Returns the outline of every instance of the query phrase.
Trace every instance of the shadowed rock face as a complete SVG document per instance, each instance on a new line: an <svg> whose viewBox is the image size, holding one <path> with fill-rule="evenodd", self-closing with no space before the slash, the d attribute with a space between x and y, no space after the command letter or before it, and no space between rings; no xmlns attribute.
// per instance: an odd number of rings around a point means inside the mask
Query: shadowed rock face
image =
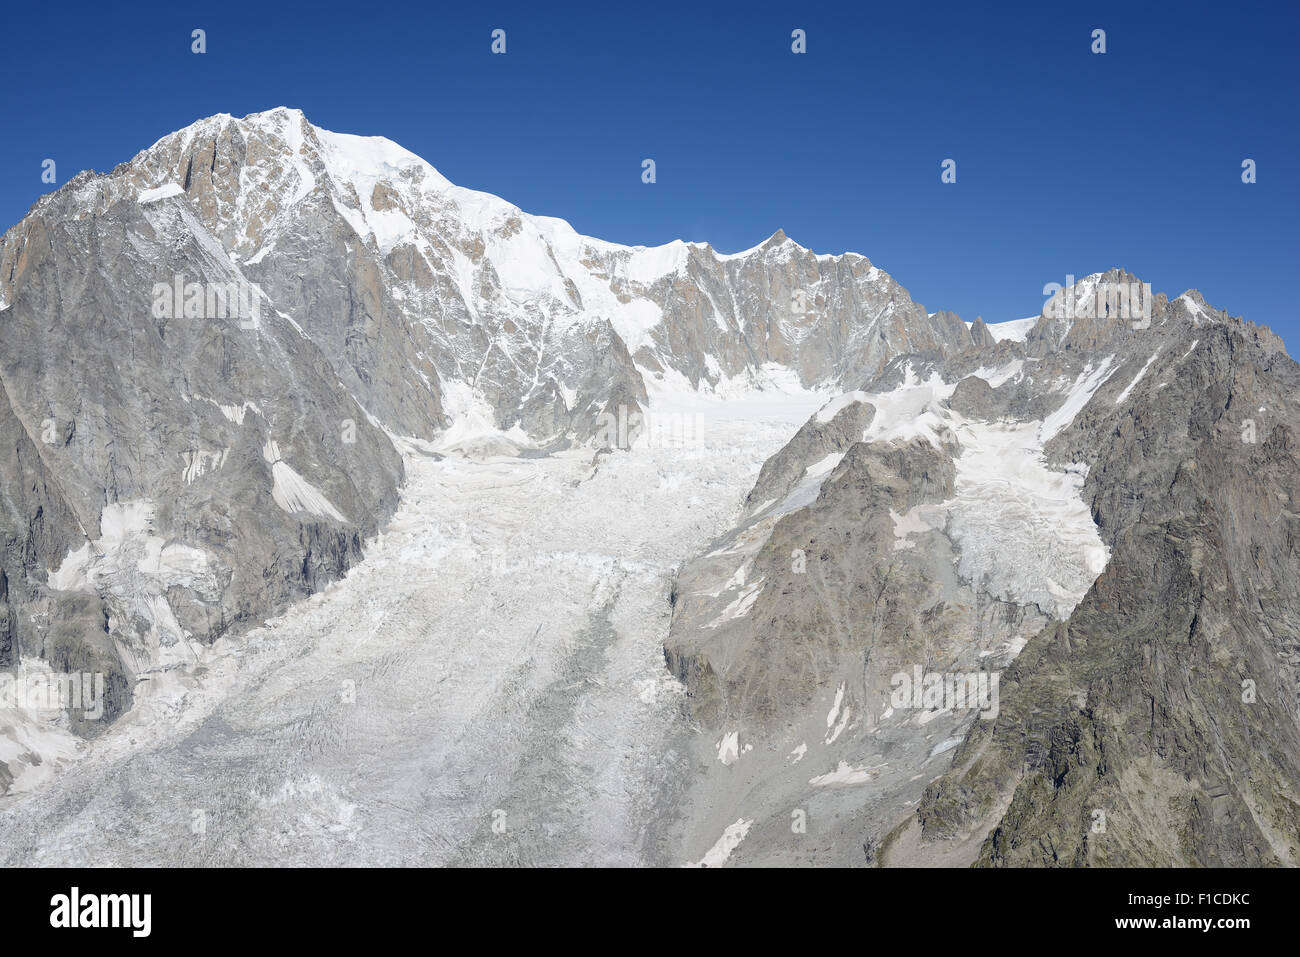
<svg viewBox="0 0 1300 957"><path fill-rule="evenodd" d="M6 392L0 392L0 437L5 453L0 459L0 483L5 492L0 498L0 532L4 540L3 556L0 560L0 667L12 666L21 655L24 620L30 614L27 571L57 566L63 556L83 540L80 528L37 444L14 412Z"/></svg>
<svg viewBox="0 0 1300 957"><path fill-rule="evenodd" d="M680 572L666 660L690 688L691 708L708 732L750 741L754 750L700 779L695 806L720 809L711 822L754 821L732 862L1041 865L1292 865L1300 852L1300 710L1297 698L1297 552L1296 367L1273 334L1210 309L1194 291L1172 301L1156 296L1148 326L1111 316L1040 320L1022 342L994 341L989 329L974 330L970 349L947 358L903 357L811 421L764 468L738 529ZM999 706L980 721L975 712L899 711L889 678L914 666L944 674L999 673ZM816 854L789 833L789 807L815 807L821 821ZM1132 280L1118 270L1083 282Z"/></svg>

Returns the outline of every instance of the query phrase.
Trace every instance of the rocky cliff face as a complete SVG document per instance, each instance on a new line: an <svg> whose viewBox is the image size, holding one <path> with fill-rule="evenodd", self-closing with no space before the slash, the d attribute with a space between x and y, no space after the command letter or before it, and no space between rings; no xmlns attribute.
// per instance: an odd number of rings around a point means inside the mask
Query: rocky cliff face
<svg viewBox="0 0 1300 957"><path fill-rule="evenodd" d="M975 861L983 865L1231 866L1294 865L1300 852L1300 740L1297 727L1297 547L1297 368L1265 330L1230 322L1201 330L1197 344L1153 364L1124 409L1087 408L1060 441L1060 447L1088 448L1092 466L1085 492L1113 557L1073 615L1038 635L1006 674L999 719L978 725L955 755L953 770L928 788L917 815L921 837L938 845L969 833L982 838Z"/></svg>
<svg viewBox="0 0 1300 957"><path fill-rule="evenodd" d="M692 708L713 741L747 741L722 768L713 753L698 789L695 840L706 843L732 820L750 821L734 862L1069 864L1293 864L1300 842L1295 634L1295 459L1296 367L1273 334L1209 308L1197 293L1151 299L1149 315L1092 307L1097 290L1137 281L1114 270L1062 291L1018 340L975 325L968 350L945 358L901 356L859 390L831 402L765 467L737 529L680 572L666 660L690 688ZM975 707L942 689L982 677L996 693ZM898 691L934 675L935 697ZM807 837L791 832L791 807L807 814Z"/></svg>
<svg viewBox="0 0 1300 957"><path fill-rule="evenodd" d="M120 707L135 680L186 659L189 641L208 641L258 620L343 573L397 502L403 464L390 442L355 402L313 340L250 284L183 195L127 196L109 179L85 174L42 202L0 241L7 290L0 318L6 347L0 353L0 430L10 451L4 466L4 635L0 649L7 663L43 658L62 671L107 671Z"/></svg>

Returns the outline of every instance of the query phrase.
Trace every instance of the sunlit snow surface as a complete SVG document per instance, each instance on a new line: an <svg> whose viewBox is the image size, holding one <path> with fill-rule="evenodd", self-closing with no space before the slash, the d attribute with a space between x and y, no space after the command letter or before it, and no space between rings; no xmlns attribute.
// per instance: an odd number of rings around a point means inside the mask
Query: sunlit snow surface
<svg viewBox="0 0 1300 957"><path fill-rule="evenodd" d="M137 201L142 204L153 202L163 199L184 195L185 191L181 186L175 183L168 183L156 188L143 191L139 194Z"/></svg>
<svg viewBox="0 0 1300 957"><path fill-rule="evenodd" d="M1043 444L1066 428L1117 368L1112 356L1108 357L1064 386L1060 406L1042 421L992 423L968 419L946 406L957 385L932 372L924 381L906 364L902 383L884 393L852 392L828 402L817 415L824 422L850 402L867 402L877 410L862 438L867 441L909 441L919 437L938 447L958 442L954 496L943 503L918 506L905 514L893 513L898 549L912 547L911 535L942 529L958 548L958 575L994 597L1037 606L1052 617L1067 618L1103 569L1109 556L1081 494L1087 470L1081 465L1060 469L1047 466ZM787 512L812 502L837 461L832 456L809 467L800 486L777 509ZM1016 359L997 369L980 369L977 374L996 388L1022 374L1024 362Z"/></svg>
<svg viewBox="0 0 1300 957"><path fill-rule="evenodd" d="M1024 342L1030 332L1040 319L1040 314L1026 318L995 323L986 324L986 328L995 342L1006 340ZM968 329L972 327L973 323L965 322Z"/></svg>
<svg viewBox="0 0 1300 957"><path fill-rule="evenodd" d="M720 867L724 865L731 854L742 842L754 822L750 820L739 819L724 830L723 834L696 866L703 867Z"/></svg>
<svg viewBox="0 0 1300 957"><path fill-rule="evenodd" d="M408 483L397 515L347 578L253 633L219 641L189 665L155 675L137 689L137 705L36 792L0 798L0 861L7 865L249 864L678 863L658 822L681 783L691 731L679 716L680 687L663 666L671 574L732 522L761 465L826 398L790 389L731 398L683 397L678 407L703 417L696 445L603 455L594 467L590 448L543 459L436 460L413 450L407 454Z"/></svg>

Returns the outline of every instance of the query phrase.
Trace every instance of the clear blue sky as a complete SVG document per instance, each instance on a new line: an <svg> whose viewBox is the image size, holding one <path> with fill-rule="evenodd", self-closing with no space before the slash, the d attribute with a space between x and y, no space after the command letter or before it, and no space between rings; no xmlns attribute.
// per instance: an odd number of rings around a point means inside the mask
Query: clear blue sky
<svg viewBox="0 0 1300 957"><path fill-rule="evenodd" d="M617 242L652 245L678 238L707 241L726 253L755 245L779 227L816 252L858 251L895 276L923 304L994 322L1035 313L1046 283L1122 265L1172 296L1197 286L1212 304L1273 327L1293 345L1300 339L1296 289L1300 200L1300 3L917 2L771 3L338 3L308 4L9 4L0 49L6 80L3 140L0 145L0 229L17 221L42 192L41 160L55 158L60 184L85 167L106 171L173 130L218 111L240 115L281 105L301 108L316 125L343 132L385 135L426 158L454 183L499 194L527 211L566 218L581 232ZM490 54L490 32L507 30L507 55ZM191 54L191 29L206 29L208 53ZM1092 29L1107 30L1107 54L1090 53ZM957 184L939 182L944 158L957 160ZM807 30L807 54L790 52L794 28ZM1241 161L1258 163L1257 184L1241 183ZM657 162L657 184L641 183L641 161Z"/></svg>

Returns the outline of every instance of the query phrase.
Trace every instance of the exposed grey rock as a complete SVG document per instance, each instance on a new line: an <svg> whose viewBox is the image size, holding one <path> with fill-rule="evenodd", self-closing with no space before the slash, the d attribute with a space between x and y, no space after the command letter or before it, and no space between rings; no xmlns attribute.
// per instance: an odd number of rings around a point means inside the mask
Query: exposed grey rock
<svg viewBox="0 0 1300 957"><path fill-rule="evenodd" d="M0 461L0 533L4 544L0 574L0 667L10 667L19 659L24 643L24 623L34 611L43 586L29 578L29 573L56 566L83 538L79 525L37 443L14 413L6 390L0 390L0 440L6 453ZM29 635L27 644L39 653L40 644Z"/></svg>
<svg viewBox="0 0 1300 957"><path fill-rule="evenodd" d="M786 446L764 464L754 488L746 499L747 509L760 509L766 503L780 502L796 488L807 469L828 455L845 452L859 441L864 430L870 423L876 410L867 402L849 401L824 423L816 416L804 424Z"/></svg>
<svg viewBox="0 0 1300 957"><path fill-rule="evenodd" d="M979 864L1251 866L1298 863L1300 810L1293 796L1300 775L1295 634L1300 608L1293 586L1300 564L1295 545L1297 466L1295 398L1300 372L1262 329L1228 322L1204 330L1197 348L1151 369L1148 388L1118 416L1089 409L1074 428L1093 433L1097 451L1087 485L1102 533L1112 543L1112 561L1073 616L1032 640L1006 678L1001 716L963 744L954 773L930 789L919 813L937 838L986 823L990 809L1010 801L979 849ZM1243 441L1243 421L1257 419L1257 442ZM985 756L968 768L961 758L980 748ZM944 807L944 793L961 793L961 802Z"/></svg>
<svg viewBox="0 0 1300 957"><path fill-rule="evenodd" d="M248 284L182 195L144 203L121 196L106 178L84 174L42 202L0 241L9 306L0 312L6 346L0 354L0 429L13 453L4 462L5 656L9 663L26 656L43 657L59 668L107 671L113 708L124 706L135 678L186 659L186 641L207 641L254 623L342 574L397 503L401 458L344 388L316 345L263 298L254 313L200 317L157 307L155 283Z"/></svg>
<svg viewBox="0 0 1300 957"><path fill-rule="evenodd" d="M988 420L998 418L1006 412L1006 396L998 392L985 379L971 374L960 381L948 402L949 407L969 417Z"/></svg>
<svg viewBox="0 0 1300 957"><path fill-rule="evenodd" d="M982 317L977 317L970 331L971 340L976 349L984 350L995 347L997 341L989 330Z"/></svg>

